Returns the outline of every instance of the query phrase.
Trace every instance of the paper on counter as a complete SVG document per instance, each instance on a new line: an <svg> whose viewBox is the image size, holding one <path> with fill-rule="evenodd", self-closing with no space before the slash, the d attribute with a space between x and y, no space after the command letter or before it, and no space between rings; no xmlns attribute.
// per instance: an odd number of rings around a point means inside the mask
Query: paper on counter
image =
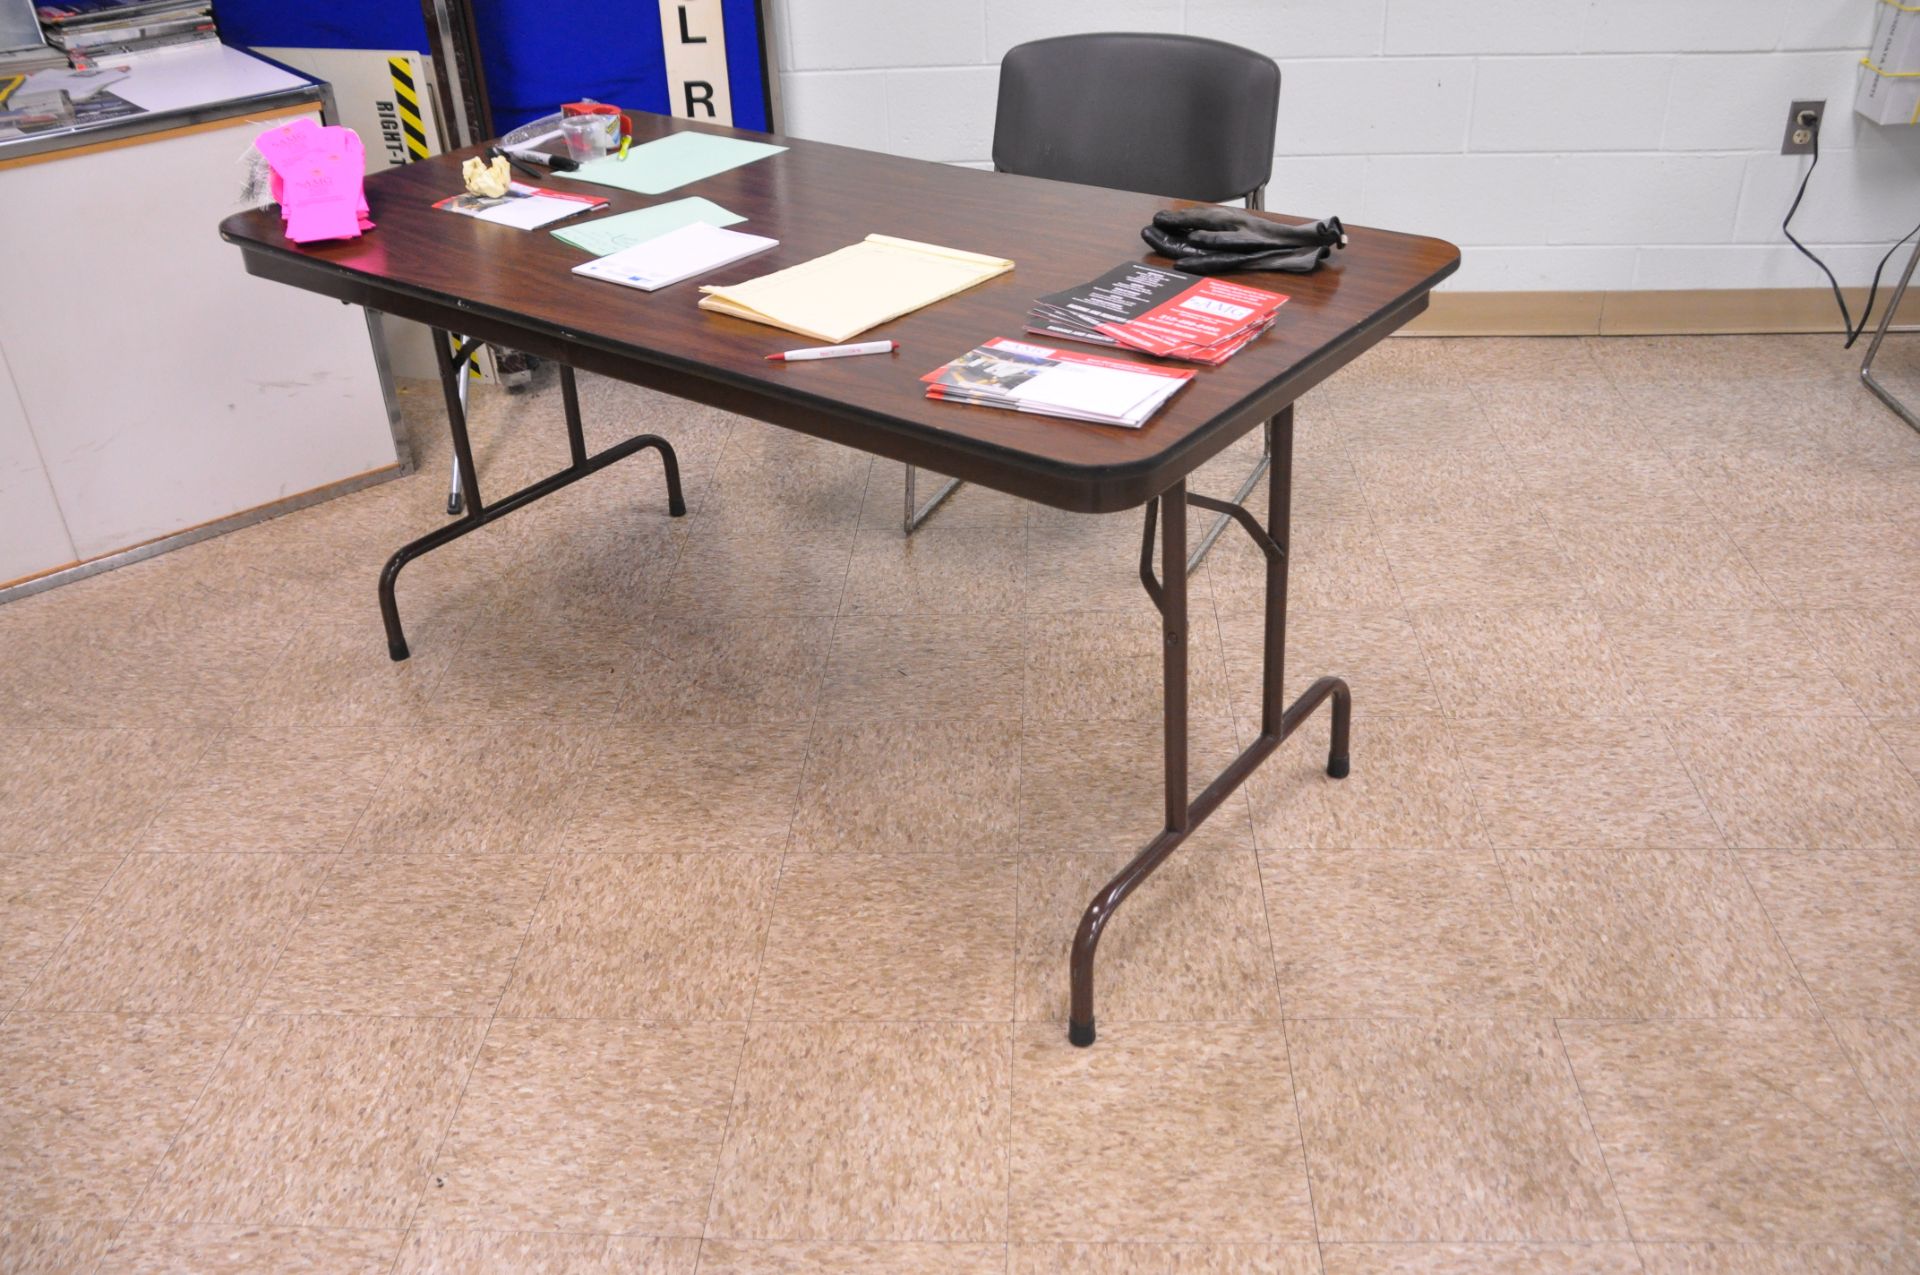
<svg viewBox="0 0 1920 1275"><path fill-rule="evenodd" d="M685 130L630 148L625 160L612 156L586 161L577 169L559 175L572 179L594 182L646 195L657 195L784 151L784 146Z"/></svg>
<svg viewBox="0 0 1920 1275"><path fill-rule="evenodd" d="M554 237L599 257L626 249L695 222L721 227L737 224L747 219L709 200L699 197L688 197L665 204L618 214L555 230Z"/></svg>
<svg viewBox="0 0 1920 1275"><path fill-rule="evenodd" d="M302 87L307 81L240 51L217 43L149 58L132 64L128 77L113 86L113 93L147 112L188 108Z"/></svg>
<svg viewBox="0 0 1920 1275"><path fill-rule="evenodd" d="M102 90L126 80L131 73L126 68L109 66L82 70L66 68L50 68L28 75L22 87L23 94L43 92L66 92L73 102L87 101Z"/></svg>
<svg viewBox="0 0 1920 1275"><path fill-rule="evenodd" d="M806 335L829 344L839 344L868 329L961 292L1014 268L1010 260L875 234L860 242L790 268L738 284L702 287L701 307Z"/></svg>

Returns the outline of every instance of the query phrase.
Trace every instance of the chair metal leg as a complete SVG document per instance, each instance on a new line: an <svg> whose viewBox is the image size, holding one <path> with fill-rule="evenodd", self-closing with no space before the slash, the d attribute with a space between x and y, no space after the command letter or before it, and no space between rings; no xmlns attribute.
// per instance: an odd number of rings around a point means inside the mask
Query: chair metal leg
<svg viewBox="0 0 1920 1275"><path fill-rule="evenodd" d="M1872 367L1880 347L1892 324L1896 312L1903 301L1920 258L1920 240L1917 240L1897 287L1888 299L1873 340L1864 358L1860 371L1862 381L1876 396L1912 428L1920 432L1920 418L1878 380L1873 376Z"/></svg>
<svg viewBox="0 0 1920 1275"><path fill-rule="evenodd" d="M1294 703L1283 708L1288 530L1290 511L1292 420L1290 407L1269 423L1271 450L1269 519L1266 529L1238 503L1189 494L1181 482L1146 507L1141 570L1143 585L1162 615L1164 676L1163 705L1164 829L1088 903L1071 949L1069 1042L1082 1048L1095 1042L1094 967L1099 938L1118 907L1320 704L1331 701L1331 737L1326 772L1332 779L1346 778L1350 769L1351 692L1344 680L1322 676ZM1190 503L1214 510L1245 528L1267 558L1261 734L1200 792L1189 801L1187 718L1188 713L1186 505ZM1165 513L1161 549L1161 579L1152 571L1155 525L1162 505Z"/></svg>
<svg viewBox="0 0 1920 1275"><path fill-rule="evenodd" d="M1270 428L1262 428L1263 445L1262 454L1240 485L1230 502L1237 506L1243 504L1255 489L1261 478L1270 468L1272 457L1272 441ZM1231 515L1223 512L1218 515L1188 560L1187 567L1189 571L1197 570L1231 520Z"/></svg>
<svg viewBox="0 0 1920 1275"><path fill-rule="evenodd" d="M949 479L921 506L916 506L916 467L908 464L905 469L903 531L909 536L948 498L962 485L960 479Z"/></svg>
<svg viewBox="0 0 1920 1275"><path fill-rule="evenodd" d="M478 349L477 344L471 343L463 344L459 336L449 335L447 341L455 350L454 358L458 383L458 396L463 421L469 402L470 364ZM448 516L458 516L463 510L463 492L459 462L457 456L452 460L446 509Z"/></svg>

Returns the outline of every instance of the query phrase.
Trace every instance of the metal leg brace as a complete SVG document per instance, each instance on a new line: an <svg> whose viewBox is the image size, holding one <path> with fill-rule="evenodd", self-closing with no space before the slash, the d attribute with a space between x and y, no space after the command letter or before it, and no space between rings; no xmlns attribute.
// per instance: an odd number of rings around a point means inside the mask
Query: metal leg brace
<svg viewBox="0 0 1920 1275"><path fill-rule="evenodd" d="M379 579L378 596L392 660L401 661L410 655L398 614L394 590L400 571L412 560L511 513L645 448L659 450L663 464L670 514L677 518L686 512L675 451L665 439L653 434L636 435L590 456L586 451L574 370L561 364L560 372L571 462L568 467L489 505L482 499L469 439L465 409L464 367L481 342L472 340L453 350L444 332L435 331L434 342L453 441L455 467L465 499L466 513L459 519L402 547L388 560Z"/></svg>
<svg viewBox="0 0 1920 1275"><path fill-rule="evenodd" d="M905 472L903 530L910 537L962 483L960 479L949 479L921 506L916 506L916 467L908 465ZM1271 432L1263 429L1263 453L1240 485L1231 502L1238 505L1249 497L1262 477L1270 468L1272 454ZM1230 516L1222 512L1203 536L1187 561L1187 570L1197 570L1230 521ZM1192 503L1204 503L1197 496Z"/></svg>
<svg viewBox="0 0 1920 1275"><path fill-rule="evenodd" d="M1346 682L1336 677L1321 677L1294 703L1282 708L1292 441L1292 407L1269 421L1270 485L1269 523L1266 529L1239 503L1188 494L1183 481L1146 506L1141 565L1142 584L1163 617L1165 827L1088 905L1075 936L1070 960L1071 1004L1068 1040L1078 1047L1095 1042L1094 965L1099 936L1119 905L1323 702L1331 700L1332 722L1327 774L1342 779L1349 773L1351 694ZM1243 527L1267 557L1260 735L1190 802L1188 769L1187 600L1186 506L1190 503L1213 510ZM1154 577L1153 560L1156 521L1162 521L1160 578Z"/></svg>
<svg viewBox="0 0 1920 1275"><path fill-rule="evenodd" d="M471 363L478 351L478 344L471 342L462 343L461 338L450 334L446 339L449 344L455 347L454 361L461 374L457 376L460 407L464 417L468 405ZM463 496L460 469L457 456L450 462L451 466L446 511L449 516L458 516L463 510Z"/></svg>
<svg viewBox="0 0 1920 1275"><path fill-rule="evenodd" d="M903 531L909 536L932 515L939 506L956 491L961 484L960 479L949 479L921 506L916 506L916 467L908 464L905 469Z"/></svg>
<svg viewBox="0 0 1920 1275"><path fill-rule="evenodd" d="M1862 380L1874 394L1912 428L1920 431L1920 418L1873 375L1872 367L1882 343L1906 294L1917 264L1920 264L1920 241L1916 241L1914 252L1910 256L1898 285L1887 301L1873 340L1864 358L1860 372Z"/></svg>

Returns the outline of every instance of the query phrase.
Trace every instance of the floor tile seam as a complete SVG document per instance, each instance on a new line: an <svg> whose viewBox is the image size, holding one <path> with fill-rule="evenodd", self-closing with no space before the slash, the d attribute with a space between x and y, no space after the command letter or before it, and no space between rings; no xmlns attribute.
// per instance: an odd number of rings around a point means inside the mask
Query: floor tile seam
<svg viewBox="0 0 1920 1275"><path fill-rule="evenodd" d="M242 733L230 719L218 728L195 733L205 735L191 759L182 761L176 776L170 783L168 792L126 838L125 852L129 855L140 851L140 847L147 842L153 827L164 813L178 801L186 790L185 784L228 738ZM135 732L155 733L164 728L146 727L104 727L115 734ZM71 729L86 731L97 729L81 727Z"/></svg>
<svg viewBox="0 0 1920 1275"><path fill-rule="evenodd" d="M90 1275L101 1270L106 1260L118 1246L129 1228L135 1225L130 1212L128 1216L117 1219L102 1219L111 1229L100 1251L99 1256L82 1269ZM46 1220L59 1225L64 1219L50 1218Z"/></svg>
<svg viewBox="0 0 1920 1275"><path fill-rule="evenodd" d="M1471 768L1464 763L1452 727L1454 716L1439 691L1439 684L1433 673L1433 663L1426 639L1421 635L1421 626L1413 621L1409 611L1408 628L1412 632L1427 680L1427 688L1439 710L1438 717L1449 755L1466 790L1473 817L1473 822L1481 837L1490 844L1493 839ZM1405 595L1390 557L1387 557L1387 566L1389 574L1402 601L1402 609L1406 609ZM1257 826L1254 839L1261 840ZM1508 882L1508 893L1511 900L1511 886ZM1502 864L1503 881L1506 872Z"/></svg>
<svg viewBox="0 0 1920 1275"><path fill-rule="evenodd" d="M1233 737L1236 754L1245 750L1240 740L1240 715L1237 709L1239 694L1236 690L1230 668L1231 661L1225 637L1225 625L1222 615L1218 589L1213 587L1214 577L1208 574L1205 578L1208 607L1212 620L1213 638L1225 679L1227 704L1227 726ZM1246 830L1247 841L1253 842L1258 839L1254 828L1251 804L1245 792L1244 779L1227 797L1221 804L1220 811L1230 809L1237 804ZM1191 713L1192 705L1189 701L1187 741L1190 775L1189 790L1191 794L1192 726L1195 720L1215 720L1204 714L1197 718ZM1023 695L1023 710L1021 740L1022 756L1024 761L1025 726L1026 722L1024 711L1026 701ZM1021 835L1021 843L1025 844L1024 821L1017 826L1017 835ZM1143 846L1157 833L1149 833L1147 838L1139 842ZM1254 706L1256 720L1261 707L1257 702ZM1152 724L1153 718L1142 719L1142 725ZM1203 778L1201 784L1203 789L1212 781ZM1269 941L1269 963L1272 959L1271 944ZM1163 684L1165 675L1163 663L1162 670ZM1199 825L1195 825L1193 831L1197 833Z"/></svg>
<svg viewBox="0 0 1920 1275"><path fill-rule="evenodd" d="M106 874L99 886L79 909L56 943L51 945L46 955L20 985L20 991L6 1007L7 1014L0 1018L0 1024L10 1021L14 1013L26 1010L29 999L41 980L74 943L82 926L98 907L112 883L126 867L135 852L130 849L123 852L111 871Z"/></svg>
<svg viewBox="0 0 1920 1275"><path fill-rule="evenodd" d="M331 855L320 878L313 886L298 915L287 927L266 972L254 987L253 992L239 1012L243 1020L251 1017L270 986L281 961L334 877L345 855L336 849Z"/></svg>
<svg viewBox="0 0 1920 1275"><path fill-rule="evenodd" d="M1706 796L1705 790L1675 735L1674 720L1667 715L1654 713L1646 715L1652 729L1659 732L1674 760L1678 762L1682 773L1686 775L1697 802L1721 839L1723 849L1732 850L1733 840L1719 814Z"/></svg>
<svg viewBox="0 0 1920 1275"><path fill-rule="evenodd" d="M1813 659L1841 691L1848 701L1853 704L1859 716L1868 722L1871 730L1872 715L1835 664L1828 658L1821 644L1807 629L1799 613L1815 608L1788 608L1785 617L1787 623L1799 637L1801 650Z"/></svg>
<svg viewBox="0 0 1920 1275"><path fill-rule="evenodd" d="M1804 631L1794 621L1789 608L1750 608L1746 609L1706 609L1690 612L1656 612L1622 609L1598 610L1593 616L1613 653L1613 660L1622 676L1632 687L1641 700L1643 713L1650 717L1683 717L1848 718L1846 713L1802 711L1790 706L1782 710L1752 710L1725 712L1687 708L1670 699L1664 702L1653 693L1664 680L1647 671L1635 672L1629 661L1618 653L1623 648L1615 624L1628 617L1655 618L1666 615L1721 616L1773 612L1781 613L1800 639L1799 649L1813 657L1819 667L1854 707L1853 717L1867 717L1854 695L1828 663L1807 640ZM1675 649L1663 642L1660 650L1669 651ZM1795 697L1793 703L1797 705L1805 701Z"/></svg>
<svg viewBox="0 0 1920 1275"><path fill-rule="evenodd" d="M495 1022L502 1024L564 1023L591 1024L666 1031L720 1027L747 1029L763 1026L841 1028L1006 1028L1015 1030L1065 1024L1065 1017L1041 1016L1019 1017L917 1017L897 1015L878 1017L808 1016L781 1015L746 1018L686 1018L582 1016L518 1016L503 1014ZM479 1016L394 1015L359 1013L282 1013L269 1011L248 1015L249 1020L286 1019L334 1019L387 1022L481 1022ZM1134 1027L1199 1026L1269 1027L1279 1025L1281 1017L1145 1018L1123 1015L1105 1021ZM1487 1021L1511 1021L1505 1016L1481 1015ZM1323 1016L1302 1016L1292 1021L1321 1021ZM1415 1017L1391 1021L1433 1021L1432 1017ZM1340 1016L1325 1016L1324 1021L1348 1021ZM23 1010L18 1016L26 1019L38 1016ZM121 1015L125 1017L167 1017L163 1015ZM228 1017L202 1014L191 1017Z"/></svg>
<svg viewBox="0 0 1920 1275"><path fill-rule="evenodd" d="M358 812L346 831L331 849L332 854L345 855L354 836L373 812L396 772L402 764L408 746L417 741L418 733L411 731L391 731L394 740L393 749L383 763L378 781L371 784ZM446 667L451 669L451 659Z"/></svg>
<svg viewBox="0 0 1920 1275"><path fill-rule="evenodd" d="M390 1226L347 1226L307 1223L262 1222L250 1220L237 1221L214 1219L183 1222L129 1219L125 1225L132 1227L153 1227L178 1230L219 1229L262 1229L308 1231L326 1234L378 1234L403 1237L410 1232L402 1228Z"/></svg>
<svg viewBox="0 0 1920 1275"><path fill-rule="evenodd" d="M1267 933L1267 953L1269 972L1272 978L1283 1043L1283 1059L1288 1071L1290 1095L1295 1113L1297 1139L1301 1156L1301 1167L1309 1198L1309 1214L1316 1251L1316 1258L1323 1272L1325 1268L1324 1256L1318 1248L1321 1240L1317 1198L1313 1183L1312 1163L1308 1152L1306 1126L1298 1092L1298 1076L1292 1056L1290 1034L1287 1028L1287 1005L1281 977L1270 909L1266 898L1265 877L1256 854L1255 875L1259 891L1262 917Z"/></svg>
<svg viewBox="0 0 1920 1275"><path fill-rule="evenodd" d="M842 619L836 615L830 622L820 677L808 718L808 730L785 840L780 852L763 927L758 940L754 972L741 1025L741 1039L725 1117L714 1150L714 1167L701 1217L695 1263L696 1271L704 1257L725 1160L725 1154L752 1040L767 954L771 944L774 917L779 905L788 857L792 853L800 812L823 721L821 700L825 695L826 673ZM843 599L851 573L854 549L850 543L842 588ZM864 509L866 491L871 487L875 466L870 464L860 503ZM859 537L857 517L854 541Z"/></svg>
<svg viewBox="0 0 1920 1275"><path fill-rule="evenodd" d="M529 911L513 961L508 967L489 1015L469 1058L459 1093L449 1108L433 1153L423 1161L424 1167L419 1174L414 1201L402 1229L410 1234L429 1195L429 1184L442 1157L464 1104L473 1078L478 1071L491 1033L500 1016L500 1008L514 985L514 980L545 900L559 871L560 859L556 856L549 862L540 894ZM386 1083L390 1088L397 1078L390 1075ZM398 1270L399 1253L392 1269ZM478 1021L477 1016L466 1021Z"/></svg>
<svg viewBox="0 0 1920 1275"><path fill-rule="evenodd" d="M1920 1178L1920 1166L1895 1127L1895 1123L1867 1083L1859 1062L1833 1025L1832 1016L1805 976L1799 958L1776 923L1762 893L1753 884L1741 854L1729 853L1734 868L1758 906L1770 933L1789 963L1829 1040L1847 1067L1856 1085L1879 1121L1882 1135L1888 1139L1907 1168L1910 1177Z"/></svg>
<svg viewBox="0 0 1920 1275"><path fill-rule="evenodd" d="M1013 1122L1017 1113L1017 1092L1021 958L1021 928L1020 899L1022 894L1023 856L1014 854L1012 904L1012 956L1008 971L1007 1004L1010 1015L1008 1030L1008 1079L1007 1184L1003 1206L1002 1231L1008 1238L1003 1266L1004 1275L1013 1275L1014 1183ZM1025 750L1026 734L1023 718L1014 719L1014 770L1013 835L1016 846L1026 844L1026 813L1028 805L1028 775ZM1033 534L1031 508L1023 508L1021 543L1022 583L1021 598L1023 605L1030 597L1032 540ZM1022 657L1022 710L1025 704L1025 661Z"/></svg>
<svg viewBox="0 0 1920 1275"><path fill-rule="evenodd" d="M249 1020L246 1014L233 1015L232 1025L218 1055L210 1066L195 1098L186 1108L186 1112L162 1151L154 1160L152 1169L129 1205L124 1225L139 1219L149 1194L160 1177L173 1151L187 1131L193 1127L196 1116L206 1102L214 1084Z"/></svg>
<svg viewBox="0 0 1920 1275"><path fill-rule="evenodd" d="M749 1021L741 1026L739 1046L726 1114L719 1135L712 1145L714 1164L708 1192L699 1221L696 1267L712 1231L720 1181L726 1165L725 1154L731 1134L734 1114L738 1108L741 1085L753 1041L753 1023ZM758 974L756 970L755 989L757 995Z"/></svg>
<svg viewBox="0 0 1920 1275"><path fill-rule="evenodd" d="M1581 1112L1583 1126L1606 1171L1609 1194L1616 1215L1628 1241L1634 1244L1636 1258L1644 1267L1631 1217L1627 1210L1624 1198L1619 1191L1615 1174L1604 1143L1599 1137L1596 1123L1582 1083L1575 1067L1561 1027L1561 1019L1555 1017L1550 1024L1555 1041L1560 1047L1562 1063L1574 1085Z"/></svg>
<svg viewBox="0 0 1920 1275"><path fill-rule="evenodd" d="M1920 719L1882 716L1868 716L1868 728L1888 753L1894 757L1895 761L1907 771L1916 784L1920 786L1920 760L1910 764L1906 759L1887 737L1882 728L1884 724L1891 722L1920 721ZM1920 752L1915 752L1916 759L1920 759Z"/></svg>
<svg viewBox="0 0 1920 1275"><path fill-rule="evenodd" d="M1364 1022L1410 1024L1445 1022L1506 1023L1529 1022L1568 1025L1665 1025L1679 1023L1729 1024L1774 1023L1789 1025L1807 1025L1816 1021L1811 1015L1778 1015L1756 1016L1700 1015L1578 1014L1557 1010L1537 1010L1532 1012L1511 1014L1465 1013L1415 1015L1350 1013L1346 1014L1291 1014L1285 1019L1290 1023L1349 1023Z"/></svg>
<svg viewBox="0 0 1920 1275"><path fill-rule="evenodd" d="M1788 594L1770 579L1754 549L1744 542L1740 532L1742 524L1737 523L1708 506L1705 511L1746 567L1769 597L1783 607L1803 607L1809 604L1806 599ZM1777 523L1750 524L1756 528L1772 527Z"/></svg>

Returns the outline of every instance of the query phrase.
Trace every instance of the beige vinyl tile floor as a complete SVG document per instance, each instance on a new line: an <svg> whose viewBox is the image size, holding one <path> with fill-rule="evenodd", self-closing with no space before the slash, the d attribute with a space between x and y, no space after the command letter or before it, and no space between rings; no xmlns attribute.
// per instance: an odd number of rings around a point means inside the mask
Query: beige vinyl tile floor
<svg viewBox="0 0 1920 1275"><path fill-rule="evenodd" d="M405 395L422 468L414 476L0 609L0 1271L655 1272L1891 1272L1920 1266L1920 439L1863 391L1835 338L1391 341L1299 407L1289 687L1344 673L1357 703L1351 779L1326 779L1322 714L1123 908L1100 953L1100 1043L1083 1052L1064 1042L1067 942L1089 894L1155 830L1158 632L1134 574L1138 516L1072 517L973 488L903 543L898 466L602 380L584 380L594 441L655 428L679 446L693 513L667 520L657 461L639 457L410 567L400 589L415 658L387 661L372 586L385 553L440 522L447 449L433 386ZM1233 532L1193 582L1193 747L1200 778L1248 742L1257 710L1259 557ZM552 376L526 393L477 392L475 433L487 490L500 495L565 457ZM1207 490L1229 489L1250 443L1204 473ZM1888 371L1920 368L1920 338L1895 340Z"/></svg>

